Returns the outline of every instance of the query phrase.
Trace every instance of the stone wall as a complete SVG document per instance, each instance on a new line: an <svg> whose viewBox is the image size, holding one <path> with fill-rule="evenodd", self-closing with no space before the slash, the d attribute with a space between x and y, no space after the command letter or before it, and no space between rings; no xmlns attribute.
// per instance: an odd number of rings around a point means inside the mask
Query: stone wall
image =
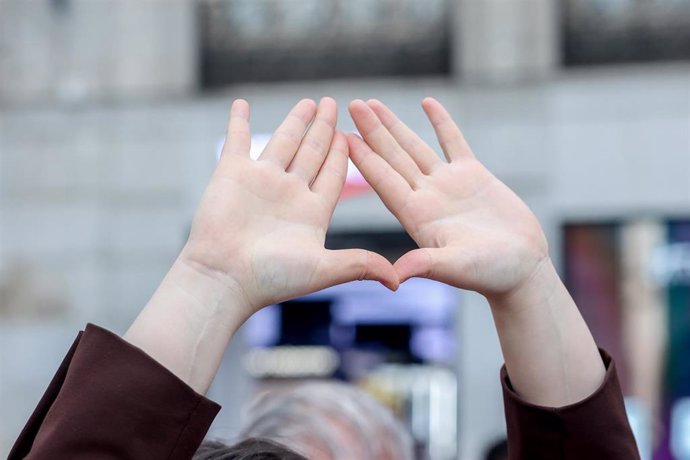
<svg viewBox="0 0 690 460"><path fill-rule="evenodd" d="M225 131L227 110L233 97L247 97L253 108L253 133L271 133L292 104L302 97L334 96L340 105L341 129L354 129L344 107L351 98L377 97L390 104L423 137L433 143L433 132L417 103L426 95L433 95L445 102L462 126L478 157L532 206L548 232L555 258L559 256L559 225L565 220L644 215L690 215L690 95L686 84L690 69L680 66L573 75L540 86L490 90L462 88L445 79L327 82L237 86L228 92L211 97L161 104L133 104L111 107L0 110L0 264L4 280L0 281L0 361L3 376L0 386L0 413L9 414L0 425L0 455L6 451L45 387L74 334L89 320L122 333L150 296L186 238L192 214L214 164L217 145ZM463 460L477 458L483 445L503 431L502 408L497 376L500 354L488 311L481 296L464 294L459 312L460 442ZM395 221L374 196L361 196L342 203L334 215L333 229L395 228ZM238 411L249 388L247 377L233 371L243 346L240 334L210 395L222 402L228 414ZM235 426L232 417L220 417L212 433L228 437Z"/></svg>
<svg viewBox="0 0 690 460"><path fill-rule="evenodd" d="M97 100L116 100L140 98L155 98L186 95L196 89L198 68L197 55L195 1L189 0L0 0L0 104L35 104L55 101L81 103Z"/></svg>

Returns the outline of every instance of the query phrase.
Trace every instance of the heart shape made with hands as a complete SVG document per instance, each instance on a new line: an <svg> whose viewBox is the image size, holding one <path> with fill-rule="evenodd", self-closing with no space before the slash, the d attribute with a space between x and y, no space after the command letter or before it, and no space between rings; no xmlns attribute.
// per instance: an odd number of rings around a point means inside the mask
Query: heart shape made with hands
<svg viewBox="0 0 690 460"><path fill-rule="evenodd" d="M524 203L477 160L456 124L440 103L428 97L421 103L436 132L447 161L443 160L380 101L353 101L348 108L362 138L337 131L337 106L333 98L323 98L318 105L308 98L297 103L274 133L257 161L250 158L249 103L240 99L233 103L222 156L201 201L183 255L185 259L237 287L253 310L351 280L373 279L393 290L410 277L425 277L489 295L505 293L524 282L549 252L540 224ZM392 264L380 255L363 249L329 250L324 247L326 232L346 177L348 156L419 247Z"/></svg>

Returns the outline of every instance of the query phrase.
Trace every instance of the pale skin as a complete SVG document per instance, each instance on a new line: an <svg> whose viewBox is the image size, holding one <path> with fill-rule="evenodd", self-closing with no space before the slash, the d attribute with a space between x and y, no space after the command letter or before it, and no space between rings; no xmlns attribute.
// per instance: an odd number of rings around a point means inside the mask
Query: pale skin
<svg viewBox="0 0 690 460"><path fill-rule="evenodd" d="M411 277L431 278L459 288L477 291L488 299L513 387L523 398L534 404L553 407L562 406L582 400L596 390L603 381L605 370L594 341L574 302L559 278L549 257L547 241L536 218L520 198L486 169L476 158L456 124L438 101L427 97L421 104L435 130L446 161L442 159L380 101L352 101L349 111L364 141L355 135L348 136L351 158L391 212L396 216L420 248L404 255L394 264L401 282Z"/></svg>
<svg viewBox="0 0 690 460"><path fill-rule="evenodd" d="M346 176L348 148L344 135L335 129L337 113L335 100L325 97L318 106L312 100L301 100L288 114L257 161L250 159L249 105L241 99L233 103L223 152L196 213L189 239L167 276L124 337L167 367L201 394L206 392L216 372L223 354L232 335L251 314L264 306L314 292L336 284L363 279L377 280L394 291L400 282L392 265L380 255L359 249L332 251L324 248L325 234Z"/></svg>
<svg viewBox="0 0 690 460"><path fill-rule="evenodd" d="M349 112L363 137L345 136L336 129L336 104L326 97L318 105L305 99L294 107L257 161L249 157L249 106L240 99L233 104L223 154L199 206L188 242L165 279L125 336L199 392L205 393L214 377L231 336L250 315L262 307L345 282L363 279L376 280L393 290L410 277L425 277L484 294L490 303L509 375L516 391L529 402L546 406L562 406L584 399L601 385L606 371L590 333L549 259L547 242L536 218L518 197L479 163L456 125L438 101L425 99L422 105L434 127L447 161L443 160L379 101L352 101ZM324 248L325 235L344 181L348 152L354 163L420 248L401 257L393 266L378 254L362 250L331 251Z"/></svg>

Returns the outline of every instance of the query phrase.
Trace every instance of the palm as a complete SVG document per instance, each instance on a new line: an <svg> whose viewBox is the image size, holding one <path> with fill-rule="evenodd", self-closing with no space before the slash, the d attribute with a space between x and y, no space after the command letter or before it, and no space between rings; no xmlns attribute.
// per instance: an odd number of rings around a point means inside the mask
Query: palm
<svg viewBox="0 0 690 460"><path fill-rule="evenodd" d="M223 213L212 217L202 225L224 230L217 236L220 241L215 244L219 266L238 277L243 273L256 273L260 275L246 280L251 291L268 293L276 290L288 296L304 293L287 291L308 291L309 274L315 270L319 257L323 255L325 234L330 214L324 203L295 177L291 177L271 163L254 161L248 158L236 156L228 160L229 165L218 176L211 187L215 189L212 196L219 197L208 203L210 209L234 209L232 214ZM265 184L275 184L269 188Z"/></svg>
<svg viewBox="0 0 690 460"><path fill-rule="evenodd" d="M353 103L351 113L366 141L379 154L372 157L365 144L355 137L350 138L352 158L382 197L387 206L398 218L422 250L412 251L395 263L402 280L414 276L424 276L489 295L508 291L528 277L547 251L545 238L535 217L518 197L476 160L452 122L434 101L425 103L450 162L444 164L434 152L395 117L387 108L377 101L371 101L368 106L363 103Z"/></svg>
<svg viewBox="0 0 690 460"><path fill-rule="evenodd" d="M391 287L397 286L396 276L388 262L363 251L329 251L324 248L325 234L342 186L347 160L347 145L343 135L335 132L335 103L327 99L320 107L314 122L314 105L304 101L295 107L256 162L249 157L248 124L245 117L237 116L231 120L228 139L220 162L207 189L194 221L191 236L184 253L187 260L239 286L243 295L254 308L312 292L339 283L364 277L381 280Z"/></svg>

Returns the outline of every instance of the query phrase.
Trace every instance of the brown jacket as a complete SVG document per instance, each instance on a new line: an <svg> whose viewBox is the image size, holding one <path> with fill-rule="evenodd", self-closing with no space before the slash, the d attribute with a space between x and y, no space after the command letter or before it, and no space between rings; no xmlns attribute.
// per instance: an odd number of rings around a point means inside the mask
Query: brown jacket
<svg viewBox="0 0 690 460"><path fill-rule="evenodd" d="M104 329L89 324L84 332L79 334L11 451L9 459L93 460L108 459L160 459L175 460L190 459L203 439L220 406L195 392L165 368L142 351ZM534 460L549 459L572 460L639 460L634 439L627 421L614 364L606 354L601 353L607 368L606 379L600 388L586 400L564 408L543 408L526 403L512 390L505 368L501 371L511 460Z"/></svg>

